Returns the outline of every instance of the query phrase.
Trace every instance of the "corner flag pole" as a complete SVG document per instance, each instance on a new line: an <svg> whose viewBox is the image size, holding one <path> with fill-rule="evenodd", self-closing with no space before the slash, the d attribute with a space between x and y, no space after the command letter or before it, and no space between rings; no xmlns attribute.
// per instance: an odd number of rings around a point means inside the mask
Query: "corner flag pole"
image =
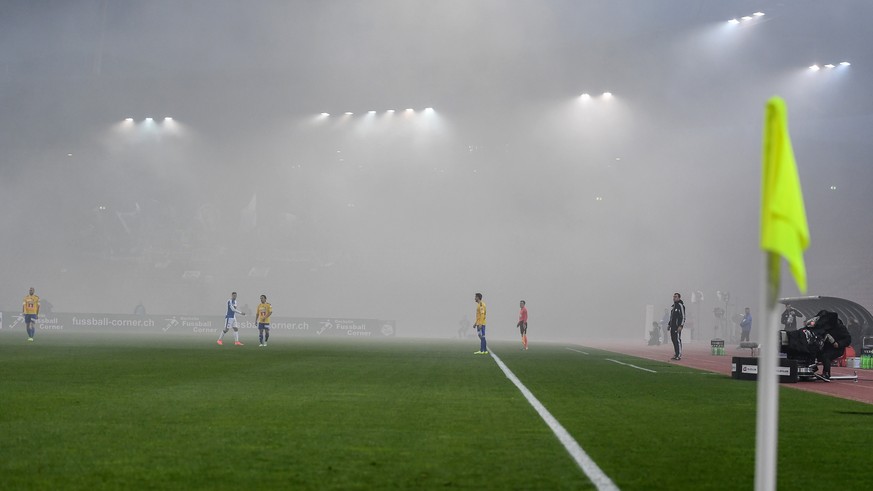
<svg viewBox="0 0 873 491"><path fill-rule="evenodd" d="M789 263L792 275L800 291L806 293L806 274L803 252L809 245L809 234L801 188L787 126L787 117L785 103L781 98L775 97L769 100L766 107L763 144L762 181L761 247L765 254L765 284L762 290L764 318L759 361L758 365L755 486L755 491L772 491L776 489L778 428L778 362L779 342L777 337L779 316L776 306L780 289L782 257Z"/></svg>
<svg viewBox="0 0 873 491"><path fill-rule="evenodd" d="M763 299L764 312L762 325L758 365L757 384L756 462L755 473L755 491L772 491L776 489L778 434L778 418L779 392L778 381L779 351L778 332L779 314L776 307L779 289L779 277L775 278L775 285L765 274L765 281ZM765 255L766 270L770 271L774 264L778 267L781 257L768 251Z"/></svg>

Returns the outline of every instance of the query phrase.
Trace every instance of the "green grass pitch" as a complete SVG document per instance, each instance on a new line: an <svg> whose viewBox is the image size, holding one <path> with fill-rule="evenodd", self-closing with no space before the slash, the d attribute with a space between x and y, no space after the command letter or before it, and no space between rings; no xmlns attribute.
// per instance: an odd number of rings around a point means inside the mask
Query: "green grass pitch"
<svg viewBox="0 0 873 491"><path fill-rule="evenodd" d="M489 356L474 356L478 341L364 340L345 341L274 337L270 347L217 345L212 338L73 335L40 336L35 343L26 343L21 332L0 332L0 488L9 489L588 489L594 488L526 400ZM492 348L620 489L753 489L756 385L719 375L582 347L556 344L532 346L531 351L519 352L517 343L493 343ZM826 476L831 489L856 489L870 477L865 468L873 452L873 406L782 388L780 404L779 489L804 489ZM609 358L654 370L652 374L609 361Z"/></svg>

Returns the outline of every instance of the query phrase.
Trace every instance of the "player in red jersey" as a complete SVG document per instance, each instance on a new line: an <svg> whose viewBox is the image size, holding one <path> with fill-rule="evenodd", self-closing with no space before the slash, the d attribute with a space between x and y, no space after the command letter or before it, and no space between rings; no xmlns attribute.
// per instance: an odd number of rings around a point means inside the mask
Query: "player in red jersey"
<svg viewBox="0 0 873 491"><path fill-rule="evenodd" d="M523 351L528 349L527 333L528 321L528 311L526 307L526 303L523 299L520 302L520 307L519 320L517 326L519 328L523 346Z"/></svg>

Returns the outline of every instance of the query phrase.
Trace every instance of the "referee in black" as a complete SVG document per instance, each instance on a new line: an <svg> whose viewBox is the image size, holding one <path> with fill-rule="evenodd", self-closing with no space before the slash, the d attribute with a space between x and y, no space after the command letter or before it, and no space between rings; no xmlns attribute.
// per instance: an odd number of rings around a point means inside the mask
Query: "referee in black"
<svg viewBox="0 0 873 491"><path fill-rule="evenodd" d="M682 349L681 332L684 326L685 318L685 307L681 298L681 294L677 292L673 294L673 303L668 324L675 354L670 360L681 360Z"/></svg>

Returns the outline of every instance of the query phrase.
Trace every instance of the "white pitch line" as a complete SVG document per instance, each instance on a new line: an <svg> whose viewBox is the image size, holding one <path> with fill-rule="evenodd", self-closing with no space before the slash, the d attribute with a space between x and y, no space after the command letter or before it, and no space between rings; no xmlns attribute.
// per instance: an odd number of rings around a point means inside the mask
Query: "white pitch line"
<svg viewBox="0 0 873 491"><path fill-rule="evenodd" d="M590 355L588 354L590 353L582 351L567 347L566 349L572 351L586 355Z"/></svg>
<svg viewBox="0 0 873 491"><path fill-rule="evenodd" d="M519 390L557 437L574 460L599 491L618 491L619 489L611 479L604 473L565 429L521 382L492 350L491 356L507 377Z"/></svg>
<svg viewBox="0 0 873 491"><path fill-rule="evenodd" d="M617 360L611 359L607 359L607 361L610 361L618 364L627 366L652 373L657 373L656 371L631 364L625 363Z"/></svg>

